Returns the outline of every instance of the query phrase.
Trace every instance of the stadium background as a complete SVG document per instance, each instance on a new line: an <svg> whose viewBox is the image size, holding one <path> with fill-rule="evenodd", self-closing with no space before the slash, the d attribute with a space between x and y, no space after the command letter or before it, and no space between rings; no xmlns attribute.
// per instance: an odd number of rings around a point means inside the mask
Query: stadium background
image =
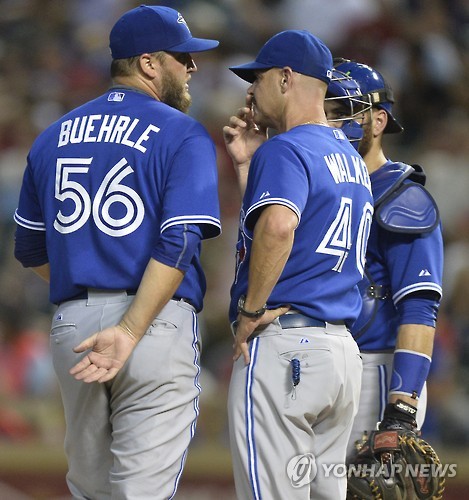
<svg viewBox="0 0 469 500"><path fill-rule="evenodd" d="M206 126L217 144L223 229L223 236L205 245L204 259L209 285L202 317L204 338L201 415L178 496L183 500L233 499L225 410L226 393L231 367L231 342L227 318L227 307L234 266L233 256L239 203L235 179L223 145L221 129L232 112L243 103L246 85L229 72L227 66L250 59L271 35L286 28L308 29L326 41L334 54L368 63L380 70L392 84L396 98L395 113L406 129L403 135L387 138L386 150L391 158L421 164L428 174L428 188L439 204L445 237L444 296L439 318L433 365L429 382L429 409L424 431L445 462L458 464L458 475L448 481L446 500L469 497L469 259L469 71L469 2L463 0L222 0L177 0L157 3L180 9L195 35L220 39L219 49L196 56L199 71L190 82L194 102L190 113ZM119 0L0 0L0 498L8 500L67 499L62 441L64 428L60 399L48 351L48 325L51 312L46 285L13 259L13 218L27 153L37 134L66 111L103 92L109 84L108 32L113 23L125 11L142 2Z"/></svg>

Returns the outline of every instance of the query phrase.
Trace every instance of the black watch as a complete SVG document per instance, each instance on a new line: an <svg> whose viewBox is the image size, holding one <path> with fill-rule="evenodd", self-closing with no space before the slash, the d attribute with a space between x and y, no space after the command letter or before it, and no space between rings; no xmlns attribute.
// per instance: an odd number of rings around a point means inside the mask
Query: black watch
<svg viewBox="0 0 469 500"><path fill-rule="evenodd" d="M245 310L244 307L246 297L245 295L241 295L238 301L238 305L237 310L238 313L249 318L259 318L265 313L266 309L266 304L260 309L252 312L250 311Z"/></svg>

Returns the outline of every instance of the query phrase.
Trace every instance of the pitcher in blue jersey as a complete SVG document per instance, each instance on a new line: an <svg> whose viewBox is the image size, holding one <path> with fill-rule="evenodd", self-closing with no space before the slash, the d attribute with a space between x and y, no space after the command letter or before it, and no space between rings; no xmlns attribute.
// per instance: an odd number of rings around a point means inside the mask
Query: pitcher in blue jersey
<svg viewBox="0 0 469 500"><path fill-rule="evenodd" d="M383 133L400 133L403 129L392 113L394 98L391 88L378 71L366 65L347 60L338 60L336 68L357 81L363 94L371 96L372 111L363 124L364 133L358 149L365 161L371 178L375 211L366 257L365 278L360 284L363 297L363 307L358 319L351 327L363 357L363 372L360 405L354 424L348 450L349 455L353 454L354 444L364 432L375 428L379 421L379 429L398 428L420 428L424 420L426 407L426 380L430 369L437 315L442 289L443 247L442 232L436 204L424 187L425 176L420 166L394 162L387 158L382 148Z"/></svg>
<svg viewBox="0 0 469 500"><path fill-rule="evenodd" d="M358 404L362 365L357 346L348 329L359 316L361 299L357 283L362 279L365 253L373 212L370 180L364 162L341 130L328 126L324 110L324 99L332 73L332 55L323 42L307 31L288 30L275 35L261 49L254 62L229 68L251 84L247 91L246 103L224 128L224 138L238 176L242 196L235 276L231 291L230 317L235 335L234 364L228 399L229 423L236 491L239 499L280 499L345 498L347 480L327 471L330 464L343 464L348 440ZM267 139L267 128L275 129L279 134Z"/></svg>
<svg viewBox="0 0 469 500"><path fill-rule="evenodd" d="M143 5L125 13L115 24L110 34L112 88L103 95L75 109L50 126L36 140L29 154L15 220L17 224L15 253L20 262L50 282L50 301L57 305L50 333L54 365L60 384L66 419L65 449L68 462L67 483L74 498L107 499L139 499L170 498L174 497L198 416L199 378L199 329L197 313L201 311L206 284L200 261L201 241L220 234L215 147L204 127L186 114L190 104L189 81L197 68L190 54L216 48L218 41L194 38L181 14L171 8Z"/></svg>

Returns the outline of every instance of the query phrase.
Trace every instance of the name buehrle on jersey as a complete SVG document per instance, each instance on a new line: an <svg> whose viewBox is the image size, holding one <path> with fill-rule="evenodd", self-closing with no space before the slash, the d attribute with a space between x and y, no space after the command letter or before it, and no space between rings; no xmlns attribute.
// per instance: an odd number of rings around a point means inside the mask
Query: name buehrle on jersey
<svg viewBox="0 0 469 500"><path fill-rule="evenodd" d="M148 150L143 144L150 139L150 134L159 132L160 128L151 124L138 136L131 136L140 121L138 118L131 119L129 116L121 115L105 115L97 114L95 115L87 115L63 121L61 125L58 141L58 147L66 146L67 144L90 143L102 142L111 143L118 143L138 150L144 153Z"/></svg>

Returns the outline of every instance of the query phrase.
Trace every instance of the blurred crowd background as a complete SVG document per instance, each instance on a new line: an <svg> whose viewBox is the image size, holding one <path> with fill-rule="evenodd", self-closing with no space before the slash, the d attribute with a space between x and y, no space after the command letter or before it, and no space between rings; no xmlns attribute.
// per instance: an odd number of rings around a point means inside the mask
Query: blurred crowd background
<svg viewBox="0 0 469 500"><path fill-rule="evenodd" d="M203 256L209 284L203 316L203 379L202 411L194 446L202 446L210 441L227 448L225 401L231 366L231 335L227 318L229 292L234 270L234 250L240 201L232 168L223 145L222 128L232 113L243 104L247 85L228 70L228 66L250 60L270 36L284 29L308 29L326 42L335 55L370 64L380 71L392 85L396 99L395 114L406 130L403 134L386 137L385 151L391 159L420 164L428 174L427 187L439 205L445 240L444 296L441 305L429 389L429 409L424 431L433 444L462 449L469 446L469 223L469 4L468 0L198 0L154 2L181 10L194 35L220 39L219 49L194 56L199 69L190 82L193 105L189 113L205 125L217 144L223 236L205 243ZM103 93L110 84L108 32L121 13L142 3L128 0L0 0L0 454L2 444L33 442L46 446L61 446L63 431L61 405L48 347L49 320L53 310L48 301L48 287L30 271L24 269L13 259L14 225L13 218L28 150L38 133L70 109Z"/></svg>

